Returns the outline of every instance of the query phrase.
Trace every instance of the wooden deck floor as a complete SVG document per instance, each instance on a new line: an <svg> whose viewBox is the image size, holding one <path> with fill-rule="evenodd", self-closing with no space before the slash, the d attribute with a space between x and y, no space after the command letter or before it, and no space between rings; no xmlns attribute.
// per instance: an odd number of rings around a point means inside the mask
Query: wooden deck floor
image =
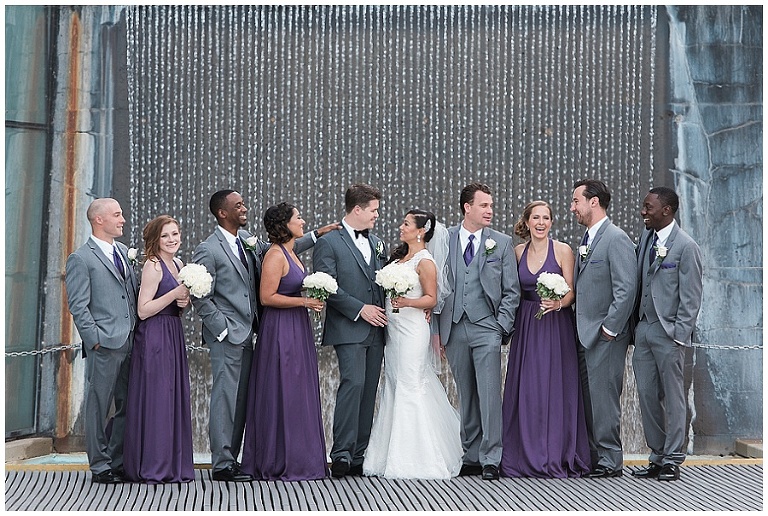
<svg viewBox="0 0 768 516"><path fill-rule="evenodd" d="M583 511L618 510L763 510L763 465L684 466L680 482L666 482L635 479L628 474L634 467L625 467L625 477L612 479L502 479L496 482L484 482L478 477L460 477L449 481L397 480L352 477L288 483L276 482L229 483L212 481L210 469L196 469L194 482L183 484L152 485L134 484L105 485L92 483L88 471L5 471L5 510L123 511L144 510L174 511L179 510L285 510L298 511L375 510L579 510Z"/></svg>

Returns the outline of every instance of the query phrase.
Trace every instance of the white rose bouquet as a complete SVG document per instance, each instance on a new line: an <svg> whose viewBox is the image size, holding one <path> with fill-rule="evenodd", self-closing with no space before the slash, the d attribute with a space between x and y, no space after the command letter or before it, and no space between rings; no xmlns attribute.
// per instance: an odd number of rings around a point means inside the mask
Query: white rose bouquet
<svg viewBox="0 0 768 516"><path fill-rule="evenodd" d="M379 285L384 288L385 292L390 299L401 297L418 285L419 277L417 273L410 267L396 263L391 263L378 271L377 270L375 282ZM399 313L399 308L393 308L392 313Z"/></svg>
<svg viewBox="0 0 768 516"><path fill-rule="evenodd" d="M570 290L570 288L565 280L561 275L554 273L542 272L537 279L536 291L539 296L543 299L558 300L562 299ZM536 319L541 319L544 313L544 308L540 308L535 315Z"/></svg>
<svg viewBox="0 0 768 516"><path fill-rule="evenodd" d="M303 281L302 285L306 290L308 297L325 302L330 295L337 293L338 289L337 281L333 277L326 273L322 272L316 272L306 276ZM315 321L319 320L320 316L318 312L313 311L312 314Z"/></svg>
<svg viewBox="0 0 768 516"><path fill-rule="evenodd" d="M212 282L212 277L205 267L201 264L189 263L179 271L178 277L179 281L183 284L190 290L190 294L197 298L203 297L207 295L211 292Z"/></svg>

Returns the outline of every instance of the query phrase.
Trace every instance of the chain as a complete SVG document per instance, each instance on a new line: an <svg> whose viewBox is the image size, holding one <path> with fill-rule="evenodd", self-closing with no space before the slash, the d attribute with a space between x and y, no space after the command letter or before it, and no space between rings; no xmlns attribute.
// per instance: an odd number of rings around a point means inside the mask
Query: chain
<svg viewBox="0 0 768 516"><path fill-rule="evenodd" d="M747 346L729 346L708 344L704 344L696 342L692 342L692 346L696 348L707 349L732 350L746 350L763 349L763 345Z"/></svg>
<svg viewBox="0 0 768 516"><path fill-rule="evenodd" d="M60 345L41 349L16 352L5 352L5 358L42 355L57 352L69 350L79 350L82 346L81 342L76 344ZM763 345L745 346L734 346L716 345L693 342L692 346L696 348L703 349L732 350L763 350ZM203 352L208 353L210 349L206 346L196 346L191 344L186 346L186 350L194 352Z"/></svg>
<svg viewBox="0 0 768 516"><path fill-rule="evenodd" d="M32 356L43 355L51 353L69 350L78 350L82 348L82 343L75 343L77 344L61 345L41 349L37 350L31 350L16 352L5 352L5 358ZM208 352L210 348L203 346L186 345L188 351L203 352Z"/></svg>

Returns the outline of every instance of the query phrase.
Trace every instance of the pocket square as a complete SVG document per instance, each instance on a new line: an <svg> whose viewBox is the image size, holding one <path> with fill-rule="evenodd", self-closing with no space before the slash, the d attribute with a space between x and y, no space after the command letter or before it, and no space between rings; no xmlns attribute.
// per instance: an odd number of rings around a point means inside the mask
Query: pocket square
<svg viewBox="0 0 768 516"><path fill-rule="evenodd" d="M490 259L485 262L487 263L492 263L501 261L497 258L493 259Z"/></svg>
<svg viewBox="0 0 768 516"><path fill-rule="evenodd" d="M661 269L674 269L676 268L676 264L674 263L664 263L662 262L660 266Z"/></svg>
<svg viewBox="0 0 768 516"><path fill-rule="evenodd" d="M605 261L603 260L590 260L589 264L590 263L595 264L602 263Z"/></svg>

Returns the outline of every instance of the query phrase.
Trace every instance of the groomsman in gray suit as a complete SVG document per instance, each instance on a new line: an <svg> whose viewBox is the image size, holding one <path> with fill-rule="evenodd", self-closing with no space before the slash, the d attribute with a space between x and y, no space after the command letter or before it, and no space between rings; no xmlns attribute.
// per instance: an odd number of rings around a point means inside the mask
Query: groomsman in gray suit
<svg viewBox="0 0 768 516"><path fill-rule="evenodd" d="M119 203L110 197L93 200L86 213L93 232L89 240L67 258L65 279L68 305L76 327L82 340L83 354L86 358L86 391L85 420L86 448L93 482L110 484L123 482L123 442L130 359L137 314L138 281L128 259L126 246L114 240L123 235L124 218ZM111 436L107 437L105 427L113 400L115 407Z"/></svg>
<svg viewBox="0 0 768 516"><path fill-rule="evenodd" d="M439 333L458 389L464 452L462 475L482 475L483 480L495 480L499 478L498 468L502 455L501 388L501 345L509 343L521 294L514 249L511 237L489 228L493 214L493 201L490 189L485 184L473 183L466 186L460 194L460 206L464 218L462 224L449 229L449 246L446 272L450 290L439 318Z"/></svg>
<svg viewBox="0 0 768 516"><path fill-rule="evenodd" d="M592 478L619 477L623 475L623 454L620 432L621 407L620 400L622 391L627 349L631 339L630 320L636 296L636 262L634 246L625 232L611 223L606 214L611 196L607 186L599 180L587 179L575 183L571 207L578 223L587 228L579 249L574 271L575 310L579 348L580 371L583 387L587 424L592 454L593 470L588 476Z"/></svg>
<svg viewBox="0 0 768 516"><path fill-rule="evenodd" d="M249 381L254 338L258 329L259 298L258 294L262 255L270 245L254 237L242 228L247 225L247 208L240 194L233 190L222 190L213 194L208 204L219 226L205 241L198 245L190 262L203 265L213 277L212 292L201 298L192 297L192 303L203 324L203 340L208 345L213 379L210 404L209 439L214 480L240 482L253 480L251 476L240 471L238 461L245 425L247 388ZM301 252L313 246L316 238L313 231L296 241L295 250ZM333 224L316 231L321 234L337 226Z"/></svg>
<svg viewBox="0 0 768 516"><path fill-rule="evenodd" d="M651 450L648 466L633 472L634 477L673 481L679 479L679 466L685 459L686 415L687 411L683 370L685 349L691 346L691 338L702 301L702 266L700 249L691 237L678 226L674 219L679 203L678 195L670 188L658 187L650 190L645 198L640 212L646 228L640 239L637 256L639 294L636 310L635 348L633 358L633 366L636 379L646 443Z"/></svg>
<svg viewBox="0 0 768 516"><path fill-rule="evenodd" d="M375 282L375 273L384 265L386 258L385 248L381 240L370 232L379 216L378 212L381 195L378 189L364 184L349 186L345 194L345 214L341 228L320 238L315 246L313 259L314 269L331 275L338 282L338 291L327 299L326 314L323 335L323 345L332 345L338 358L340 382L336 397L333 426L333 444L330 455L332 462L331 471L333 476L362 475L362 465L371 432L377 388L381 369L385 336L384 327L387 322L384 306L384 291Z"/></svg>

